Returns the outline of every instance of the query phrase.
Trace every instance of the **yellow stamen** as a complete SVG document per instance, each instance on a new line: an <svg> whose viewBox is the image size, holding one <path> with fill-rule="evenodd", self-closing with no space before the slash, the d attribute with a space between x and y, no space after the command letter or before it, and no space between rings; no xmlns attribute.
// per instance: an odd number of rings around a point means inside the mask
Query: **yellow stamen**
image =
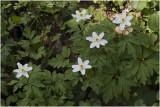
<svg viewBox="0 0 160 107"><path fill-rule="evenodd" d="M123 22L125 22L126 18L127 17L122 17L121 20Z"/></svg>
<svg viewBox="0 0 160 107"><path fill-rule="evenodd" d="M25 72L24 68L22 66L21 71L21 72Z"/></svg>
<svg viewBox="0 0 160 107"><path fill-rule="evenodd" d="M83 67L83 65L80 65L81 70Z"/></svg>
<svg viewBox="0 0 160 107"><path fill-rule="evenodd" d="M94 42L98 42L100 40L98 38L94 38Z"/></svg>
<svg viewBox="0 0 160 107"><path fill-rule="evenodd" d="M81 13L78 15L81 17L84 15Z"/></svg>

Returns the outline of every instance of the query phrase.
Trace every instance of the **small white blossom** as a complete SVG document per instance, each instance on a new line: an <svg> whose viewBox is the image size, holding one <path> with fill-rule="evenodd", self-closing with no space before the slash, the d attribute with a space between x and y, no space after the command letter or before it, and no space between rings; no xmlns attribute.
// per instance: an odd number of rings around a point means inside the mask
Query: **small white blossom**
<svg viewBox="0 0 160 107"><path fill-rule="evenodd" d="M27 72L28 71L32 70L32 67L28 67L28 64L25 64L24 66L18 62L17 64L18 68L19 69L16 69L12 72L16 72L19 73L15 76L18 78L23 75L28 78L29 76Z"/></svg>
<svg viewBox="0 0 160 107"><path fill-rule="evenodd" d="M103 46L108 43L108 41L103 39L102 39L104 35L104 32L103 32L98 36L96 32L93 32L92 35L92 37L86 37L86 40L88 40L93 43L90 44L90 48L94 48L95 47L99 48L101 44L102 46L103 44Z"/></svg>
<svg viewBox="0 0 160 107"><path fill-rule="evenodd" d="M89 69L93 67L90 65L88 65L89 61L90 60L87 60L83 62L81 58L79 56L78 61L78 65L72 65L73 71L74 72L80 71L83 76L85 73L85 69Z"/></svg>
<svg viewBox="0 0 160 107"><path fill-rule="evenodd" d="M120 22L120 30L124 30L125 26L126 25L131 26L131 22L129 21L134 17L132 15L126 16L126 11L124 10L123 9L121 17L120 15L115 15L116 19L112 21L114 22L113 23L119 24Z"/></svg>
<svg viewBox="0 0 160 107"><path fill-rule="evenodd" d="M84 15L86 14L86 10L84 10L81 12L80 13L77 9L76 14L72 14L73 17L75 17L77 22L79 22L82 18L82 20L89 19L90 19L91 15Z"/></svg>

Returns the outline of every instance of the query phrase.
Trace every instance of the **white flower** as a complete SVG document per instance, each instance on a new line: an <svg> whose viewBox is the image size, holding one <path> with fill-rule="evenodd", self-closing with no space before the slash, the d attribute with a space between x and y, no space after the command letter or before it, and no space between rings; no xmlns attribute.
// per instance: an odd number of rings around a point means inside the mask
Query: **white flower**
<svg viewBox="0 0 160 107"><path fill-rule="evenodd" d="M28 78L29 76L27 72L28 71L32 70L32 67L28 67L28 64L25 64L24 66L18 62L17 64L18 68L19 69L16 69L12 72L16 72L19 73L15 76L18 78L23 75Z"/></svg>
<svg viewBox="0 0 160 107"><path fill-rule="evenodd" d="M73 17L75 17L77 22L79 22L79 20L81 20L82 18L82 20L86 19L90 19L91 15L84 15L86 14L86 10L84 10L81 12L80 13L77 9L76 14L72 14Z"/></svg>
<svg viewBox="0 0 160 107"><path fill-rule="evenodd" d="M93 43L90 44L90 48L96 47L99 48L101 44L102 46L103 44L103 46L108 43L108 41L103 39L102 39L104 35L104 32L103 32L98 36L96 32L93 32L92 35L92 37L86 37L86 40L88 40Z"/></svg>
<svg viewBox="0 0 160 107"><path fill-rule="evenodd" d="M79 56L78 61L78 65L72 65L73 71L74 72L80 71L83 76L85 73L85 69L89 69L93 67L90 65L88 65L89 61L90 60L87 60L83 62L81 58Z"/></svg>
<svg viewBox="0 0 160 107"><path fill-rule="evenodd" d="M112 21L114 22L113 23L119 24L120 22L120 30L124 30L125 26L126 25L130 26L131 24L130 20L134 17L132 15L126 16L126 12L124 9L122 12L122 16L118 15L115 15L116 19Z"/></svg>

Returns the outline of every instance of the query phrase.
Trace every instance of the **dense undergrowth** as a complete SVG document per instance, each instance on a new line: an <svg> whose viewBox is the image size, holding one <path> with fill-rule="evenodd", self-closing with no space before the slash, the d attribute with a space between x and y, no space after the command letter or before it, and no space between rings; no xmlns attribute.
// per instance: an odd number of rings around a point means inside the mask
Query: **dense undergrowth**
<svg viewBox="0 0 160 107"><path fill-rule="evenodd" d="M95 2L89 1L83 1L79 2L75 1L40 1L1 1L1 33L1 105L12 106L65 106L77 106L75 105L84 106L90 105L93 106L118 106L122 105L135 106L145 105L152 106L152 105L159 106L159 25L159 1L133 1L129 2L123 1L94 1ZM123 10L127 10L127 16L132 16L130 22L125 26L123 31L119 30L115 30L121 25L113 23L114 17L109 17L108 13L114 16L117 14L121 15ZM81 17L76 16L77 10L80 12L87 10L85 14L90 16L76 20ZM93 36L94 32L98 34L97 38L86 38ZM100 34L103 38L103 42L97 45L102 38L99 38ZM19 73L27 71L29 74L19 74ZM122 22L128 18L126 17L120 21ZM85 62L81 63L80 58ZM135 15L140 13L140 17ZM78 15L82 16L84 15L79 13ZM76 65L79 57L78 64L80 65ZM130 6L130 9L125 6ZM89 67L83 70L87 66Z"/></svg>

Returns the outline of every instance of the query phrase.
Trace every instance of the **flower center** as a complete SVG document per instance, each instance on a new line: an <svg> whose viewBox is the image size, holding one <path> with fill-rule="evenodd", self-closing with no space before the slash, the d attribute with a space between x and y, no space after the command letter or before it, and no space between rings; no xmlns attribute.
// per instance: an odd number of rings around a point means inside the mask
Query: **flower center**
<svg viewBox="0 0 160 107"><path fill-rule="evenodd" d="M94 42L98 42L99 40L99 38L94 38Z"/></svg>
<svg viewBox="0 0 160 107"><path fill-rule="evenodd" d="M123 22L125 22L126 18L127 17L122 17L121 20Z"/></svg>
<svg viewBox="0 0 160 107"><path fill-rule="evenodd" d="M81 13L78 15L81 17L84 15Z"/></svg>
<svg viewBox="0 0 160 107"><path fill-rule="evenodd" d="M83 63L79 65L81 70L82 69L84 68L84 64Z"/></svg>
<svg viewBox="0 0 160 107"><path fill-rule="evenodd" d="M24 68L21 68L21 72L25 72Z"/></svg>
<svg viewBox="0 0 160 107"><path fill-rule="evenodd" d="M97 37L95 41L98 42L99 39Z"/></svg>

